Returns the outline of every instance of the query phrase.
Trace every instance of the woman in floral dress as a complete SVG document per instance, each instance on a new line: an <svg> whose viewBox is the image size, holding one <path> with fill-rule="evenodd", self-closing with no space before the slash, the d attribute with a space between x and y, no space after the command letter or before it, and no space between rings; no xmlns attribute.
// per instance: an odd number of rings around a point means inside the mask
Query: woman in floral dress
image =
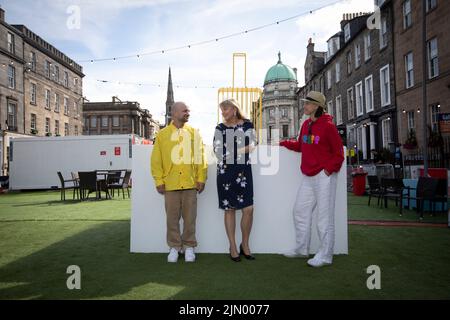
<svg viewBox="0 0 450 320"><path fill-rule="evenodd" d="M225 211L224 219L226 232L229 240L230 248L230 259L236 262L240 262L240 255L243 255L246 259L251 260L256 259L250 254L249 240L253 219L253 187L252 170L249 155L255 145L255 138L253 124L243 116L238 103L233 98L222 102L220 106L224 122L219 124L216 128L214 140L214 151L218 160L217 169L217 187L219 203L219 208ZM242 242L239 247L238 251L235 239L236 210L242 210L241 228L242 234Z"/></svg>

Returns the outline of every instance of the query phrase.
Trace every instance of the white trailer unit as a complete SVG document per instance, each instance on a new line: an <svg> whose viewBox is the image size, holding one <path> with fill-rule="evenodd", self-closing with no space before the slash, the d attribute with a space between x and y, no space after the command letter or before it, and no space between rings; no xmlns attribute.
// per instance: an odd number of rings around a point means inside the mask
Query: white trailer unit
<svg viewBox="0 0 450 320"><path fill-rule="evenodd" d="M10 154L10 178L9 185L10 190L39 189L52 189L61 187L57 172L61 172L65 180L71 179L71 172L99 170L131 169L132 144L140 144L140 138L130 135L108 135L86 136L51 137L23 138L11 139Z"/></svg>

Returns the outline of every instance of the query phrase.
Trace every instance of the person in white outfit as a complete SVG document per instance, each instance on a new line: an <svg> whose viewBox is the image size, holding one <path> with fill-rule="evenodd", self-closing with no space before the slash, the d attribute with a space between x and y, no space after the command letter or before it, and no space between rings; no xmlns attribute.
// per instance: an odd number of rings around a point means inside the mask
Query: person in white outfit
<svg viewBox="0 0 450 320"><path fill-rule="evenodd" d="M296 247L284 255L291 258L308 258L310 250L311 226L313 213L317 211L317 224L320 246L315 256L307 261L308 265L315 267L320 267L332 264L334 248L335 231L334 216L337 175L344 160L342 140L329 114L325 113L325 96L319 92L311 91L304 100L304 114L311 117L303 123L298 140L281 141L280 145L294 151L302 153L301 171L302 176L298 190L293 212L296 235Z"/></svg>

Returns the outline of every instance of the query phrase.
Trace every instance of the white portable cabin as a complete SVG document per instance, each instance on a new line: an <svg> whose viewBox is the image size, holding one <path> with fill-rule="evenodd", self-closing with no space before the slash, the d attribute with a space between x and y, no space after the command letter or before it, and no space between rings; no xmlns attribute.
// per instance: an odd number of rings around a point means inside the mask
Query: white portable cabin
<svg viewBox="0 0 450 320"><path fill-rule="evenodd" d="M21 138L11 139L10 152L10 167L9 190L39 189L54 189L62 186L56 172L61 172L65 180L71 179L71 172L101 170L118 170L131 169L132 144L142 144L143 138L130 134L125 135L107 135L85 136L51 137Z"/></svg>

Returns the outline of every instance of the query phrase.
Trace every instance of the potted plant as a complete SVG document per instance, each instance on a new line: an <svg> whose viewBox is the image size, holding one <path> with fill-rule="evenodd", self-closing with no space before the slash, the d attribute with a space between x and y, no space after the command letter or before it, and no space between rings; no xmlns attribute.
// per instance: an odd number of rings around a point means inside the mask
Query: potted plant
<svg viewBox="0 0 450 320"><path fill-rule="evenodd" d="M49 131L48 133L47 131L46 136L52 136L52 135Z"/></svg>
<svg viewBox="0 0 450 320"><path fill-rule="evenodd" d="M387 148L383 148L379 154L380 157L380 161L383 163L393 163L395 159L394 156L394 154Z"/></svg>
<svg viewBox="0 0 450 320"><path fill-rule="evenodd" d="M38 131L37 129L31 129L30 133L31 131L31 134L35 135L39 132Z"/></svg>
<svg viewBox="0 0 450 320"><path fill-rule="evenodd" d="M410 129L407 139L403 145L404 148L407 149L413 149L417 148L418 145L416 136L415 131L414 129Z"/></svg>

